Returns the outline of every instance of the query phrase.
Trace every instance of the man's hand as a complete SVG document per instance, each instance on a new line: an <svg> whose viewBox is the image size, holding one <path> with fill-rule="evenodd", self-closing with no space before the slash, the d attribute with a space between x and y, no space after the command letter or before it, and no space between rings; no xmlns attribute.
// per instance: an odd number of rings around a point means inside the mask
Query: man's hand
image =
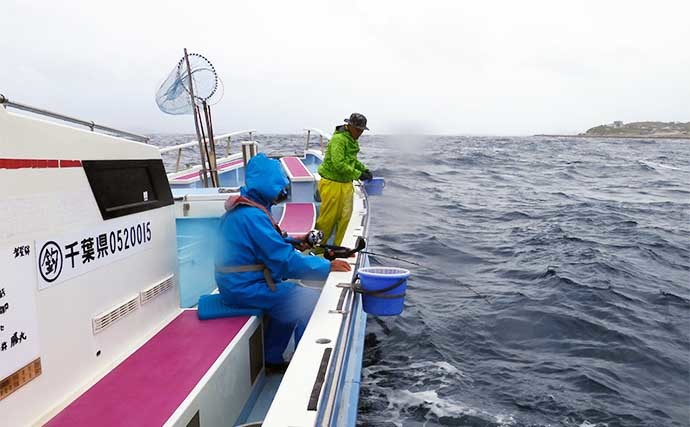
<svg viewBox="0 0 690 427"><path fill-rule="evenodd" d="M351 271L351 267L346 261L337 259L332 261L331 260L330 271L333 272L346 272Z"/></svg>
<svg viewBox="0 0 690 427"><path fill-rule="evenodd" d="M373 178L373 174L367 169L360 174L359 180L367 181L372 179Z"/></svg>

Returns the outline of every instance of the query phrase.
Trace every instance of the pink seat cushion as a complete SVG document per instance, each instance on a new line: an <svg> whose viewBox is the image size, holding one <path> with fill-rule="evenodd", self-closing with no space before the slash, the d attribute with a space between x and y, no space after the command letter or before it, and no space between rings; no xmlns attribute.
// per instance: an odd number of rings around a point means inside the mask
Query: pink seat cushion
<svg viewBox="0 0 690 427"><path fill-rule="evenodd" d="M285 206L282 217L279 224L282 231L286 232L292 236L304 235L305 234L312 230L315 224L315 209L313 203L287 203Z"/></svg>
<svg viewBox="0 0 690 427"><path fill-rule="evenodd" d="M200 321L195 310L187 310L182 313L141 347L47 423L46 426L162 426L183 401L246 323L250 317L228 318Z"/></svg>
<svg viewBox="0 0 690 427"><path fill-rule="evenodd" d="M282 160L289 171L293 178L302 178L311 177L312 175L300 159L296 157L283 157Z"/></svg>
<svg viewBox="0 0 690 427"><path fill-rule="evenodd" d="M237 159L223 163L216 165L219 172L223 171L225 169L231 168L238 165L243 164L243 159ZM196 172L191 172L174 178L171 180L185 180L193 178L199 178L199 171L194 171Z"/></svg>

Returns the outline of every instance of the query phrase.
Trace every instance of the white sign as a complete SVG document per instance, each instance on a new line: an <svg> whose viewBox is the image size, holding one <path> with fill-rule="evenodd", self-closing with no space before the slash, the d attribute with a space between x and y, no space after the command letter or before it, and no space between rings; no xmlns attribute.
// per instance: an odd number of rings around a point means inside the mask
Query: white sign
<svg viewBox="0 0 690 427"><path fill-rule="evenodd" d="M36 266L39 291L121 259L128 257L150 247L154 238L153 226L150 220L142 217L137 220L132 219L112 220L91 229L73 232L36 242Z"/></svg>
<svg viewBox="0 0 690 427"><path fill-rule="evenodd" d="M39 357L39 346L35 299L35 289L36 283L34 265L35 256L34 249L28 242L0 248L0 380L6 378Z"/></svg>

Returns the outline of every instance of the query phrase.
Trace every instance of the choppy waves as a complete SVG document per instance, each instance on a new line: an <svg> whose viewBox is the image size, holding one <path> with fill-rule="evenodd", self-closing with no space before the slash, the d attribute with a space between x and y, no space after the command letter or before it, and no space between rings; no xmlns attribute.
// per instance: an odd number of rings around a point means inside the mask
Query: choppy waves
<svg viewBox="0 0 690 427"><path fill-rule="evenodd" d="M370 164L388 180L385 196L374 200L372 250L421 262L433 270L415 269L403 316L370 320L361 397L360 424L382 426L460 425L477 426L685 426L689 424L690 380L690 193L690 144L686 141L631 141L566 139L441 137L425 140L418 153L397 154L395 137L365 139L362 145ZM473 295L463 284L491 296L491 304Z"/></svg>

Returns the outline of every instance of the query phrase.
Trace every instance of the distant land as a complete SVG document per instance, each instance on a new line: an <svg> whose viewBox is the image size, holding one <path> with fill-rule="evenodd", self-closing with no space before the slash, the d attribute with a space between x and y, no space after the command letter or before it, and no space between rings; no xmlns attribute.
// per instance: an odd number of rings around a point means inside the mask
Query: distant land
<svg viewBox="0 0 690 427"><path fill-rule="evenodd" d="M539 136L597 137L629 138L662 138L685 139L690 139L690 122L667 122L649 121L625 123L617 120L610 124L601 125L590 128L586 132L572 135L536 135Z"/></svg>

